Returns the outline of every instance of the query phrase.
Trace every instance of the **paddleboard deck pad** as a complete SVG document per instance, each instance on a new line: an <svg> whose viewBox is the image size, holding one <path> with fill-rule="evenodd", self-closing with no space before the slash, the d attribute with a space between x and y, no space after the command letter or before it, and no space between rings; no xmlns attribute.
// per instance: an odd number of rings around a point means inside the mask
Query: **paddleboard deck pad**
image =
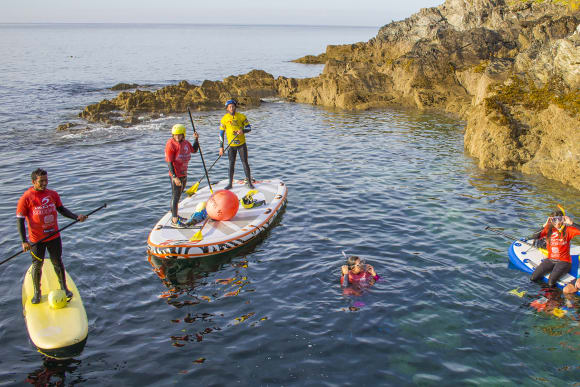
<svg viewBox="0 0 580 387"><path fill-rule="evenodd" d="M170 211L159 220L150 233L148 240L149 253L160 258L196 258L227 253L244 246L251 242L267 231L284 208L287 201L287 186L279 179L254 181L255 190L259 192L253 196L254 200L266 202L252 208L244 208L241 204L236 214L230 221L215 221L210 218L202 229L203 221L189 228L176 228L172 226ZM195 194L182 200L178 206L178 213L180 217L189 218L194 212L196 207L200 202L207 201L211 195L209 187L204 187ZM250 191L245 185L243 180L234 181L231 191L240 199ZM223 189L228 183L227 179L212 185L214 192ZM201 229L203 238L199 241L193 241L189 240Z"/></svg>
<svg viewBox="0 0 580 387"><path fill-rule="evenodd" d="M528 244L518 241L513 242L508 251L509 259L512 265L513 265L520 270L530 274L539 266L542 260L546 258L545 255L536 248L529 246L533 241L529 239ZM572 266L570 272L561 277L557 284L561 289L569 283L573 281L580 276L579 265L580 246L576 246L572 245L570 251L572 262ZM544 282L548 283L549 274L543 277Z"/></svg>
<svg viewBox="0 0 580 387"><path fill-rule="evenodd" d="M88 319L79 292L70 275L66 272L67 287L74 295L65 307L58 309L54 309L49 305L48 298L50 291L60 289L59 281L50 259L44 259L41 281L42 298L40 304L32 304L31 300L34 294L32 278L32 264L25 275L22 288L22 295L23 313L30 339L40 352L49 357L57 359L68 359L79 355L84 348L88 334Z"/></svg>

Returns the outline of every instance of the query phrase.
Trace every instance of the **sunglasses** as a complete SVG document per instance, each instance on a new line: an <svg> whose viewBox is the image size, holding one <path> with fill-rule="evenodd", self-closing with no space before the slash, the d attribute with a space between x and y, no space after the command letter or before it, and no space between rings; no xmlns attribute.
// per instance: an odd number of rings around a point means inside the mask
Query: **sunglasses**
<svg viewBox="0 0 580 387"><path fill-rule="evenodd" d="M365 269L366 267L365 262L362 260L360 260L360 261L354 264L349 266L350 269L353 269L354 267L358 267L362 269Z"/></svg>

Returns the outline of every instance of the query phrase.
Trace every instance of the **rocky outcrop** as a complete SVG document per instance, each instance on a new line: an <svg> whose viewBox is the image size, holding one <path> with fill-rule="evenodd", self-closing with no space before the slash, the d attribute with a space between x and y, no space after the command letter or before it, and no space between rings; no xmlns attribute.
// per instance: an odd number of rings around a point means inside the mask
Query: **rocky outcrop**
<svg viewBox="0 0 580 387"><path fill-rule="evenodd" d="M307 55L303 57L293 60L292 61L292 62L304 64L323 64L326 62L327 58L325 53L320 54L315 56L313 55Z"/></svg>
<svg viewBox="0 0 580 387"><path fill-rule="evenodd" d="M162 114L183 112L187 111L188 106L192 110L215 110L223 107L223 102L230 98L237 98L240 103L246 106L255 106L259 104L261 98L276 96L276 81L272 75L260 70L254 70L247 74L236 76L231 76L221 81L205 81L199 86L192 85L184 80L178 84L164 87L156 91L138 90L131 92L122 92L116 97L110 100L106 99L100 102L86 107L78 116L90 122L99 122L111 125L129 126L138 123L144 118L150 118L157 117Z"/></svg>
<svg viewBox="0 0 580 387"><path fill-rule="evenodd" d="M139 87L139 85L134 83L130 84L126 83L119 83L110 88L110 90L115 91L119 91L126 90L135 89Z"/></svg>
<svg viewBox="0 0 580 387"><path fill-rule="evenodd" d="M184 82L155 91L122 92L114 99L88 106L80 116L90 121L131 124L141 115L185 111L188 106L196 110L219 109L227 98L235 97L250 107L259 104L261 98L277 95L291 101L347 109L366 109L400 105L451 112L466 120L465 149L477 158L481 167L519 170L529 173L538 173L580 188L580 151L578 145L580 126L580 18L578 0L448 0L440 6L424 9L406 19L383 26L375 37L366 42L343 45L329 45L325 53L315 56L310 55L296 60L301 63L325 63L322 75L313 78L299 79L281 77L274 79L270 74L256 70L244 75L226 78L221 82L206 81L199 87Z"/></svg>

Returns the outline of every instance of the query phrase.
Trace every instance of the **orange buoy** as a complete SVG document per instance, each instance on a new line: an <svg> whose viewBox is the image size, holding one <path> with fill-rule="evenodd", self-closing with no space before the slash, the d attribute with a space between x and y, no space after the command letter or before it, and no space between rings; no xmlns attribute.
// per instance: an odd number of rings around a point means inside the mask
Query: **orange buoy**
<svg viewBox="0 0 580 387"><path fill-rule="evenodd" d="M228 190L218 190L207 200L206 209L208 215L212 220L225 221L232 219L237 213L239 206L239 201L237 196L232 192Z"/></svg>

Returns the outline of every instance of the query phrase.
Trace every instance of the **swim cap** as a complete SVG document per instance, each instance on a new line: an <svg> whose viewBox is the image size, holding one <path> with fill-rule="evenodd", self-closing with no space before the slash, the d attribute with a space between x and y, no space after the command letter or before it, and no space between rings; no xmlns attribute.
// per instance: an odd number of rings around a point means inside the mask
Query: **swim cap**
<svg viewBox="0 0 580 387"><path fill-rule="evenodd" d="M57 289L59 290L53 290L49 292L48 298L49 306L54 309L59 309L65 307L67 304L67 299L65 291L61 289Z"/></svg>
<svg viewBox="0 0 580 387"><path fill-rule="evenodd" d="M173 135L178 134L183 134L185 137L186 132L186 129L184 125L180 124L175 124L172 128L172 133Z"/></svg>
<svg viewBox="0 0 580 387"><path fill-rule="evenodd" d="M234 104L236 107L238 103L237 102L235 99L230 99L226 101L225 106L227 109L228 105L233 104Z"/></svg>

